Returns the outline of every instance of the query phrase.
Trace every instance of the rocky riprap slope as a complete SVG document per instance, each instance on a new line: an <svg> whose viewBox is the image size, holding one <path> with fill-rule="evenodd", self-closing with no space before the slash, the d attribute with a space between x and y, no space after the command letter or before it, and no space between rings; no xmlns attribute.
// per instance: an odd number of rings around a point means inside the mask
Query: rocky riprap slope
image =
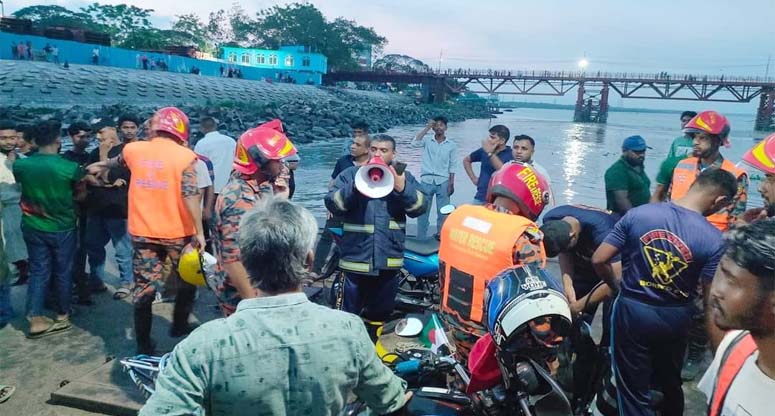
<svg viewBox="0 0 775 416"><path fill-rule="evenodd" d="M188 114L195 132L200 116L209 115L219 118L221 131L237 137L247 129L272 118L281 118L294 141L302 143L350 135L350 123L356 120L365 120L375 133L400 124L422 123L435 114L444 114L453 122L469 118L485 118L490 116L485 110L454 105L442 107L416 104L411 100L396 94L226 78L207 77L198 75L78 65L72 65L66 69L51 63L1 60L0 65L0 118L10 118L18 122L28 123L40 118L58 118L66 125L75 120L115 119L124 112L133 112L146 119L157 107L177 105Z"/></svg>

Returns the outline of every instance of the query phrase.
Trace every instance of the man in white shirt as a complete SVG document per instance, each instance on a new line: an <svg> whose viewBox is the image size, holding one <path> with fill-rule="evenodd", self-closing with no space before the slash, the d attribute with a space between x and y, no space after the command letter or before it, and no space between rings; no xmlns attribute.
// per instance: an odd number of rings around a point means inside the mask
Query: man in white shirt
<svg viewBox="0 0 775 416"><path fill-rule="evenodd" d="M547 170L533 159L533 156L535 152L535 142L533 138L527 135L518 135L513 138L512 153L514 160L527 164L534 168L538 173L544 177L549 185L550 200L548 206L554 206L555 202L552 188L551 187L551 179Z"/></svg>
<svg viewBox="0 0 775 416"><path fill-rule="evenodd" d="M775 219L766 219L732 229L726 235L727 245L725 253L720 262L709 292L708 328L712 345L719 345L712 363L697 386L708 398L709 416L756 415L773 414L771 403L775 387Z"/></svg>
<svg viewBox="0 0 775 416"><path fill-rule="evenodd" d="M213 188L216 198L226 184L230 176L236 147L236 141L232 138L222 134L217 131L217 124L214 118L210 117L203 117L200 121L200 129L205 135L202 139L197 142L194 149L195 152L206 157L212 162L214 170L214 177Z"/></svg>
<svg viewBox="0 0 775 416"><path fill-rule="evenodd" d="M436 201L437 221L436 233L440 232L445 217L439 210L450 202L450 197L454 192L454 182L458 159L457 154L457 145L446 137L446 133L448 121L446 117L438 116L428 122L421 132L417 134L412 144L416 147L422 147L421 172L420 181L423 191L429 198L431 205L435 194ZM430 210L430 205L428 210L418 218L418 226L417 237L421 239L427 238ZM432 129L434 133L434 137L426 137L427 132Z"/></svg>

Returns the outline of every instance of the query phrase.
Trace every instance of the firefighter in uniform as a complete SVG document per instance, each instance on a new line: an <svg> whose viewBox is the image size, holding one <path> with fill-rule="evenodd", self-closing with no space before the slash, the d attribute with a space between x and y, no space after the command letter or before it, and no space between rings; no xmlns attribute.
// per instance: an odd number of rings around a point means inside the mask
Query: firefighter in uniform
<svg viewBox="0 0 775 416"><path fill-rule="evenodd" d="M730 205L707 217L708 221L722 232L726 232L738 217L742 217L746 209L748 178L746 171L738 167L729 160L724 158L719 151L722 145L729 146L730 125L726 117L714 111L703 111L689 121L682 132L693 137L693 153L691 157L681 160L674 169L669 194L670 200L677 200L686 195L699 173L709 168L718 168L733 174L738 182L738 191ZM703 305L697 300L695 322L691 330L686 360L681 377L686 381L692 381L699 373L707 343L707 337L704 325Z"/></svg>
<svg viewBox="0 0 775 416"><path fill-rule="evenodd" d="M218 261L216 268L217 276L223 280L216 290L221 308L226 317L235 312L238 304L241 300L256 297L255 289L251 284L248 274L240 259L239 236L239 227L241 218L262 200L270 197L289 198L289 169L282 163L282 159L297 154L297 150L285 134L281 121L276 119L246 131L238 140L233 163L233 170L227 183L219 194L215 207L215 244Z"/></svg>
<svg viewBox="0 0 775 416"><path fill-rule="evenodd" d="M539 227L534 223L547 203L549 195L547 181L531 167L519 162L509 162L494 174L489 184L485 206L463 205L449 215L442 228L439 255L439 276L441 284L441 316L452 333L460 359L466 361L472 345L487 331L482 324L485 288L488 282L504 269L517 265L535 264L544 268L546 259Z"/></svg>
<svg viewBox="0 0 775 416"><path fill-rule="evenodd" d="M754 208L747 211L742 219L745 222L750 223L756 220L771 217L775 217L775 134L771 134L753 147L743 156L742 161L756 169L765 176L762 178L758 189L765 204L763 208Z"/></svg>
<svg viewBox="0 0 775 416"><path fill-rule="evenodd" d="M157 111L151 120L150 129L153 135L146 141L137 141L126 145L120 155L114 158L92 164L88 168L91 174L100 174L111 167L126 166L131 172L131 181L129 187L128 230L132 238L134 251L133 264L135 287L133 292L134 320L138 354L153 354L156 345L151 338L152 316L152 303L164 280L162 269L166 258L172 261L172 271L167 278L177 282L177 293L170 336L181 337L191 332L195 326L187 322L194 303L196 287L179 279L177 264L184 248L188 243L203 249L205 242L202 220L201 201L196 176L197 155L186 146L189 136L189 119L182 111L174 107L166 107Z"/></svg>
<svg viewBox="0 0 775 416"><path fill-rule="evenodd" d="M392 164L396 153L394 139L386 134L372 136L370 144L370 157L379 156L387 163L394 178L394 188L387 196L380 198L369 198L358 191L355 186L355 178L359 167L353 166L341 172L337 177L333 186L325 198L325 205L331 213L343 217L343 236L339 246L341 254L338 268L346 273L340 309L359 315L367 322L373 335L383 320L388 319L393 310L398 286L397 273L403 265L406 216L415 218L427 211L427 201L414 177L408 172L397 173Z"/></svg>

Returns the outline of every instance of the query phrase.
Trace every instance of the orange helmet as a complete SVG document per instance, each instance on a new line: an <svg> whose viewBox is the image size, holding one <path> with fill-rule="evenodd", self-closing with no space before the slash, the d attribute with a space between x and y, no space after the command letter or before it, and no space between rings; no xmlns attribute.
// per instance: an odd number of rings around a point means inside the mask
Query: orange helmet
<svg viewBox="0 0 775 416"><path fill-rule="evenodd" d="M279 119L275 119L256 127L248 130L241 135L237 143L233 165L234 169L241 173L249 175L253 174L271 160L281 160L285 158L296 154L297 150L288 137L284 134L282 124Z"/></svg>
<svg viewBox="0 0 775 416"><path fill-rule="evenodd" d="M176 107L165 107L158 110L152 117L150 125L152 131L162 131L173 135L183 142L187 142L189 137L189 120L185 113Z"/></svg>
<svg viewBox="0 0 775 416"><path fill-rule="evenodd" d="M775 174L775 134L771 134L765 138L748 151L743 157L744 162L762 171L767 174Z"/></svg>
<svg viewBox="0 0 775 416"><path fill-rule="evenodd" d="M684 127L683 132L688 134L703 133L719 136L725 146L729 146L729 140L728 138L731 127L727 118L719 113L714 111L703 111L689 121Z"/></svg>
<svg viewBox="0 0 775 416"><path fill-rule="evenodd" d="M515 202L520 208L523 214L532 220L536 220L549 200L549 187L545 178L528 165L520 162L510 161L493 174L489 184L486 199L488 203L492 203L499 196L505 197Z"/></svg>

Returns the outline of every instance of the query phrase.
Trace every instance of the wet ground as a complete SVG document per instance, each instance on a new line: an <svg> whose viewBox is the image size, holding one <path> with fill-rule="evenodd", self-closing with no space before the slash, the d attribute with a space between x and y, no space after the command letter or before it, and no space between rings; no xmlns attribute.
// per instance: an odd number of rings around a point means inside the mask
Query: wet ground
<svg viewBox="0 0 775 416"><path fill-rule="evenodd" d="M78 378L104 364L108 358L133 355L135 346L132 328L132 307L128 299L112 300L112 290L94 297L95 305L89 307L79 306L72 319L74 326L68 333L36 340L26 339L24 335L29 328L22 315L26 295L26 286L12 288L12 297L17 317L10 325L0 331L0 383L17 385L17 391L8 401L0 405L0 415L35 416L42 415L78 416L96 414L72 408L50 404L50 394L59 388L61 383ZM153 334L158 343L159 351L170 351L177 341L167 335L171 318L172 303L154 304L155 317ZM215 308L215 298L207 290L202 290L194 314L197 320L201 322L216 318L220 314ZM705 415L704 397L691 384L684 387L687 402L686 415L695 416ZM111 285L117 284L115 264L106 267L111 276L107 283Z"/></svg>

